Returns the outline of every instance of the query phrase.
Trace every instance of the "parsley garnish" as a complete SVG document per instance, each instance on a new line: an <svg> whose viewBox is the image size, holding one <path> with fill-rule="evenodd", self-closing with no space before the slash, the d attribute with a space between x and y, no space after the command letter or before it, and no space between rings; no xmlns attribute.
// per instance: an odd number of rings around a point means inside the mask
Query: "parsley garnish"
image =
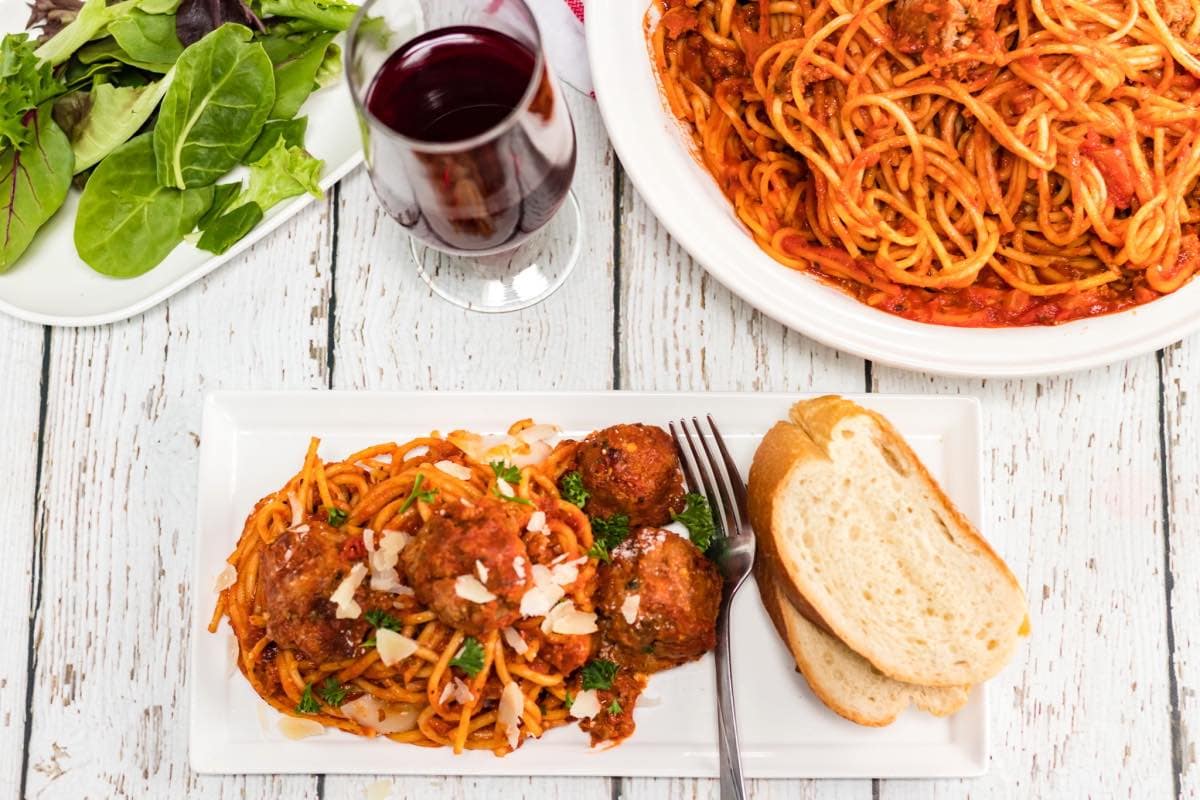
<svg viewBox="0 0 1200 800"><path fill-rule="evenodd" d="M520 480L520 469L514 465L501 461L492 461L489 465L498 479L502 479L511 484L517 484Z"/></svg>
<svg viewBox="0 0 1200 800"><path fill-rule="evenodd" d="M398 510L397 516L401 515L407 511L417 500L427 503L432 502L437 492L437 489L421 490L425 478L422 473L418 473L414 481L413 487L409 496Z"/></svg>
<svg viewBox="0 0 1200 800"><path fill-rule="evenodd" d="M716 533L715 523L710 504L705 496L695 493L687 493L686 498L686 507L680 514L672 514L672 519L683 524L687 527L690 538L694 545L703 552L708 550L713 543Z"/></svg>
<svg viewBox="0 0 1200 800"><path fill-rule="evenodd" d="M348 512L337 507L333 506L326 506L328 522L334 527L341 527L346 521L348 517Z"/></svg>
<svg viewBox="0 0 1200 800"><path fill-rule="evenodd" d="M401 630L401 622L397 619L383 610L374 609L365 612L364 616L370 624L377 628L383 628L398 632Z"/></svg>
<svg viewBox="0 0 1200 800"><path fill-rule="evenodd" d="M449 663L450 666L459 668L470 677L474 677L482 670L484 662L484 652L480 643L473 637L467 637L459 651Z"/></svg>
<svg viewBox="0 0 1200 800"><path fill-rule="evenodd" d="M623 542L629 536L629 516L625 514L615 514L608 518L592 517L591 522L594 541L592 547L588 550L588 555L609 562L611 551Z"/></svg>
<svg viewBox="0 0 1200 800"><path fill-rule="evenodd" d="M610 715L617 715L622 713L622 707L616 698L614 698L609 706L607 710Z"/></svg>
<svg viewBox="0 0 1200 800"><path fill-rule="evenodd" d="M564 705L569 709L574 701L574 697L569 690L565 692L564 699Z"/></svg>
<svg viewBox="0 0 1200 800"><path fill-rule="evenodd" d="M590 495L583 485L582 478L578 471L572 471L561 477L560 488L563 499L582 509L586 503Z"/></svg>
<svg viewBox="0 0 1200 800"><path fill-rule="evenodd" d="M315 714L320 712L320 706L313 693L311 684L307 684L304 689L301 699L296 707L297 712L307 714Z"/></svg>
<svg viewBox="0 0 1200 800"><path fill-rule="evenodd" d="M611 688L614 677L619 668L617 664L605 659L593 659L582 669L582 686L583 690L594 689L607 690Z"/></svg>
<svg viewBox="0 0 1200 800"><path fill-rule="evenodd" d="M318 692L328 705L335 707L340 707L344 701L347 693L346 688L335 678L331 676L324 681Z"/></svg>

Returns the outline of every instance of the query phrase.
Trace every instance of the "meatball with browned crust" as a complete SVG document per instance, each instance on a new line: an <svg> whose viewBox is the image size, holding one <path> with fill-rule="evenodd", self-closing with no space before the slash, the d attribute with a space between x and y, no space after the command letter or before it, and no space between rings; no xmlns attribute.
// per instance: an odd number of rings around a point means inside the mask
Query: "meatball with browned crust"
<svg viewBox="0 0 1200 800"><path fill-rule="evenodd" d="M715 565L690 541L672 532L653 528L642 528L611 552L611 561L600 567L597 605L601 615L601 631L605 643L614 650L617 661L635 671L649 673L673 667L700 657L716 645L716 623L722 590L722 581Z"/></svg>
<svg viewBox="0 0 1200 800"><path fill-rule="evenodd" d="M639 423L617 425L591 433L579 446L576 457L578 469L584 488L591 494L584 510L591 516L607 518L615 514L628 514L631 527L666 525L670 522L672 513L679 513L684 507L683 477L676 449L670 436L660 428Z"/></svg>
<svg viewBox="0 0 1200 800"><path fill-rule="evenodd" d="M521 520L519 506L484 496L467 503L451 503L440 509L427 521L401 555L402 565L418 600L434 611L442 622L477 637L511 624L520 618L519 605L526 588L523 565L528 562L528 554L521 538ZM479 580L496 599L482 602L462 596L456 585L463 575ZM515 558L523 559L520 575L514 565Z"/></svg>
<svg viewBox="0 0 1200 800"><path fill-rule="evenodd" d="M259 564L256 597L258 610L266 619L267 636L280 647L297 651L314 663L322 663L352 656L370 625L363 619L336 619L336 607L329 599L355 564L345 556L347 535L323 522L310 519L305 528L286 531L263 549Z"/></svg>

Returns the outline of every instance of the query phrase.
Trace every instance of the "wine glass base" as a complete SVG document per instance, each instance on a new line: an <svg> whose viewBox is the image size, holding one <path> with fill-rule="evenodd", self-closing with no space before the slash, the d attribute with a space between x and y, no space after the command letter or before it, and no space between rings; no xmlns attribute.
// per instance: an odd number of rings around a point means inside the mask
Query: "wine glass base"
<svg viewBox="0 0 1200 800"><path fill-rule="evenodd" d="M468 256L445 253L414 238L410 238L410 248L420 276L438 296L462 308L485 313L500 313L520 310L541 302L561 287L579 260L582 236L582 219L580 207L572 190L554 217L540 230L518 247L494 255Z"/></svg>

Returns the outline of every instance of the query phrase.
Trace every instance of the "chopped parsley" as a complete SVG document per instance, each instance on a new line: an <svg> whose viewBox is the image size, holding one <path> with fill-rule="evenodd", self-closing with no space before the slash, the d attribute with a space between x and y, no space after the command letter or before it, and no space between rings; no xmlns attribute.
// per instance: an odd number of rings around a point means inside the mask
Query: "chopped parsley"
<svg viewBox="0 0 1200 800"><path fill-rule="evenodd" d="M564 699L564 705L569 709L572 705L574 701L574 697L569 690L565 692Z"/></svg>
<svg viewBox="0 0 1200 800"><path fill-rule="evenodd" d="M498 479L502 479L511 484L517 484L520 480L520 469L514 465L501 461L492 461L489 465Z"/></svg>
<svg viewBox="0 0 1200 800"><path fill-rule="evenodd" d="M459 651L449 663L450 667L456 667L473 678L483 669L484 661L484 651L480 643L473 637L467 637Z"/></svg>
<svg viewBox="0 0 1200 800"><path fill-rule="evenodd" d="M320 706L313 693L311 684L306 684L300 700L296 707L297 712L307 714L315 714L320 712Z"/></svg>
<svg viewBox="0 0 1200 800"><path fill-rule="evenodd" d="M366 611L364 615L368 622L376 628L383 628L394 631L399 632L402 626L400 621L385 611L377 609Z"/></svg>
<svg viewBox="0 0 1200 800"><path fill-rule="evenodd" d="M582 478L578 470L564 474L560 481L560 489L563 499L581 508L585 506L590 495L583 485Z"/></svg>
<svg viewBox="0 0 1200 800"><path fill-rule="evenodd" d="M680 514L672 514L672 519L683 524L687 527L690 538L694 545L703 552L708 551L716 536L716 527L711 507L707 498L699 493L687 493L686 498L686 506Z"/></svg>
<svg viewBox="0 0 1200 800"><path fill-rule="evenodd" d="M411 493L399 509L396 516L403 515L415 502L419 500L426 503L432 502L437 493L437 489L421 490L425 477L422 473L418 473L415 479Z"/></svg>
<svg viewBox="0 0 1200 800"><path fill-rule="evenodd" d="M615 697L610 704L607 709L609 714L614 716L621 714L623 709L618 700Z"/></svg>
<svg viewBox="0 0 1200 800"><path fill-rule="evenodd" d="M341 527L346 521L348 517L348 512L337 507L333 506L326 506L327 516L329 524L334 527Z"/></svg>
<svg viewBox="0 0 1200 800"><path fill-rule="evenodd" d="M582 686L583 690L595 689L606 690L610 689L615 676L619 668L617 664L605 659L593 659L582 669Z"/></svg>
<svg viewBox="0 0 1200 800"><path fill-rule="evenodd" d="M611 551L622 543L629 536L629 516L625 514L615 514L608 518L598 517L591 518L591 522L593 537L593 544L587 555L608 562L611 558Z"/></svg>
<svg viewBox="0 0 1200 800"><path fill-rule="evenodd" d="M327 704L334 707L340 707L344 702L347 692L346 688L335 678L331 676L324 681L318 692Z"/></svg>

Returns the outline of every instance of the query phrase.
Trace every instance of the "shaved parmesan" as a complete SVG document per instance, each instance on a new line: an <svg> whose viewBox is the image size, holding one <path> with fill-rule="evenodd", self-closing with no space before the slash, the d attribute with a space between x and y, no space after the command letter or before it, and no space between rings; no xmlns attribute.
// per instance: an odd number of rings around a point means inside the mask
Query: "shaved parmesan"
<svg viewBox="0 0 1200 800"><path fill-rule="evenodd" d="M394 787L394 782L386 779L381 779L372 783L366 787L366 800L388 800Z"/></svg>
<svg viewBox="0 0 1200 800"><path fill-rule="evenodd" d="M416 710L404 708L382 703L368 693L342 705L339 710L347 717L355 722L380 734L386 734L406 732L416 727L418 714Z"/></svg>
<svg viewBox="0 0 1200 800"><path fill-rule="evenodd" d="M555 565L551 571L551 581L556 584L563 586L567 586L575 582L578 577L578 569L579 565L586 563L588 557L584 556L575 560Z"/></svg>
<svg viewBox="0 0 1200 800"><path fill-rule="evenodd" d="M511 627L505 627L502 631L505 641L513 651L520 655L524 655L529 649L528 644L517 630Z"/></svg>
<svg viewBox="0 0 1200 800"><path fill-rule="evenodd" d="M303 522L303 511L298 498L294 492L289 492L288 499L292 514L291 527L294 528Z"/></svg>
<svg viewBox="0 0 1200 800"><path fill-rule="evenodd" d="M633 625L636 620L640 605L640 594L631 594L626 597L620 609L621 613L628 624Z"/></svg>
<svg viewBox="0 0 1200 800"><path fill-rule="evenodd" d="M558 426L549 424L536 424L528 427L519 432L516 437L522 441L529 444L540 442L550 439L558 435L561 429Z"/></svg>
<svg viewBox="0 0 1200 800"><path fill-rule="evenodd" d="M542 616L548 613L564 595L565 591L562 587L555 584L550 583L543 585L536 585L525 592L520 602L520 612L525 617L531 617Z"/></svg>
<svg viewBox="0 0 1200 800"><path fill-rule="evenodd" d="M299 740L324 734L325 728L321 724L313 720L295 718L291 716L280 719L278 726L281 733L287 738L293 740Z"/></svg>
<svg viewBox="0 0 1200 800"><path fill-rule="evenodd" d="M440 696L439 703L444 706L448 700L453 700L459 704L464 705L473 702L475 698L469 687L459 677L455 677L446 683Z"/></svg>
<svg viewBox="0 0 1200 800"><path fill-rule="evenodd" d="M371 568L371 590L397 593L401 586L398 573L395 568L399 554L407 544L411 538L407 533L391 530L383 530L376 549L370 553L369 560Z"/></svg>
<svg viewBox="0 0 1200 800"><path fill-rule="evenodd" d="M524 557L520 556L515 556L513 559L513 568L519 580L523 582L526 578L525 563Z"/></svg>
<svg viewBox="0 0 1200 800"><path fill-rule="evenodd" d="M234 566L230 564L227 564L216 577L214 584L214 590L219 593L235 584L237 579L237 572Z"/></svg>
<svg viewBox="0 0 1200 800"><path fill-rule="evenodd" d="M300 524L302 525L295 526L289 529L292 532L300 534L304 534L309 532L310 528L309 524Z"/></svg>
<svg viewBox="0 0 1200 800"><path fill-rule="evenodd" d="M519 725L524 709L524 696L518 684L510 681L506 684L501 696L497 714L497 722L504 727L506 736L511 748L516 749L519 742Z"/></svg>
<svg viewBox="0 0 1200 800"><path fill-rule="evenodd" d="M515 496L515 492L512 486L503 478L497 477L496 481L497 485L497 490L502 496L511 498Z"/></svg>
<svg viewBox="0 0 1200 800"><path fill-rule="evenodd" d="M401 457L405 460L422 456L429 454L430 450L428 446L422 445L410 449Z"/></svg>
<svg viewBox="0 0 1200 800"><path fill-rule="evenodd" d="M387 666L391 666L413 655L418 649L418 645L413 639L386 628L378 628L375 633L376 647L382 662Z"/></svg>
<svg viewBox="0 0 1200 800"><path fill-rule="evenodd" d="M567 635L581 635L595 633L598 629L596 623L596 614L592 612L585 612L576 608L573 600L567 599L553 607L542 622L541 629L544 633L555 633Z"/></svg>
<svg viewBox="0 0 1200 800"><path fill-rule="evenodd" d="M456 595L471 602L482 604L495 600L496 596L492 593L473 575L460 575L455 580L455 591Z"/></svg>
<svg viewBox="0 0 1200 800"><path fill-rule="evenodd" d="M442 460L435 463L434 467L442 472L460 480L467 481L471 479L473 474L469 468L448 460Z"/></svg>
<svg viewBox="0 0 1200 800"><path fill-rule="evenodd" d="M575 718L582 719L589 719L595 717L600 711L600 703L596 690L591 689L582 691L575 697L570 707L570 715Z"/></svg>
<svg viewBox="0 0 1200 800"><path fill-rule="evenodd" d="M361 607L354 599L354 595L367 574L367 567L362 564L355 564L352 568L350 573L339 585L329 599L337 606L336 615L337 619L358 618L361 614Z"/></svg>
<svg viewBox="0 0 1200 800"><path fill-rule="evenodd" d="M415 595L414 589L408 586L400 585L389 591L394 594L402 596L411 596Z"/></svg>
<svg viewBox="0 0 1200 800"><path fill-rule="evenodd" d="M546 530L546 515L544 511L538 510L533 513L526 527L527 531L535 533L544 533Z"/></svg>
<svg viewBox="0 0 1200 800"><path fill-rule="evenodd" d="M475 564L476 572L481 583L486 583L488 579L489 571L487 567L480 561L476 559Z"/></svg>
<svg viewBox="0 0 1200 800"><path fill-rule="evenodd" d="M372 553L376 551L375 539L375 535L374 531L368 528L364 528L362 534L364 546L368 553Z"/></svg>

